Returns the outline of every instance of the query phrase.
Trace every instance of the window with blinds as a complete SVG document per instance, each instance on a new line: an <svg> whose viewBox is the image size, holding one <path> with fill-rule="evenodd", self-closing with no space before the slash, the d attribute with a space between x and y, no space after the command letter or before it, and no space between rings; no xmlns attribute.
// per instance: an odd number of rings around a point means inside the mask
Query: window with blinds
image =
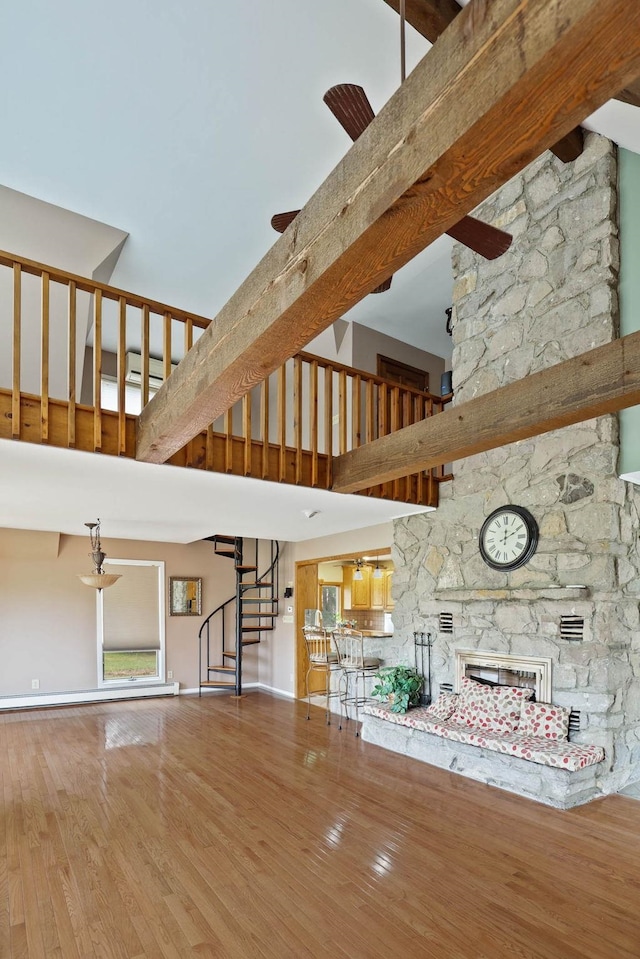
<svg viewBox="0 0 640 959"><path fill-rule="evenodd" d="M157 679L163 676L164 648L164 564L157 562L108 560L104 570L121 573L121 577L115 585L101 593L99 599L99 655L100 669L99 682L104 683Z"/></svg>

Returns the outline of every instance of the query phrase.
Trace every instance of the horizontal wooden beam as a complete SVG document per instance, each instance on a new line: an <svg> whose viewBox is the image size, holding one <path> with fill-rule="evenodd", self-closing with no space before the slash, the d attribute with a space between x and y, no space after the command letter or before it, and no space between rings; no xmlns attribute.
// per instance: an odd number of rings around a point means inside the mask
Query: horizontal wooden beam
<svg viewBox="0 0 640 959"><path fill-rule="evenodd" d="M420 34L433 44L463 9L456 0L405 0L405 19ZM564 164L573 161L583 152L584 140L581 127L576 127L565 136L555 143L550 145L549 148ZM390 7L400 14L401 0L384 0Z"/></svg>
<svg viewBox="0 0 640 959"><path fill-rule="evenodd" d="M460 219L640 72L640 4L633 0L549 0L472 0L442 35L269 252L240 287L143 412L138 423L137 456L144 461L163 462L255 385Z"/></svg>
<svg viewBox="0 0 640 959"><path fill-rule="evenodd" d="M431 468L602 415L640 404L640 332L636 332L474 399L334 459L333 464L333 490L345 493L352 493L367 487L390 481L401 475Z"/></svg>

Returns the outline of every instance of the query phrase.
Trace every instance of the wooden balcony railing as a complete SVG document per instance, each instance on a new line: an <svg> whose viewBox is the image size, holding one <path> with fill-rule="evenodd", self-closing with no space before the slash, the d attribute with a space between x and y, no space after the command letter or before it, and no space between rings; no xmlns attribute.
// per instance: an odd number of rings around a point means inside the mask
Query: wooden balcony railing
<svg viewBox="0 0 640 959"><path fill-rule="evenodd" d="M0 251L0 437L130 457L135 457L135 425L138 412L211 321L207 318ZM173 464L330 489L332 457L437 413L449 399L394 384L379 377L300 352L169 460ZM437 505L438 483L448 477L441 469L405 477L362 493L424 505Z"/></svg>

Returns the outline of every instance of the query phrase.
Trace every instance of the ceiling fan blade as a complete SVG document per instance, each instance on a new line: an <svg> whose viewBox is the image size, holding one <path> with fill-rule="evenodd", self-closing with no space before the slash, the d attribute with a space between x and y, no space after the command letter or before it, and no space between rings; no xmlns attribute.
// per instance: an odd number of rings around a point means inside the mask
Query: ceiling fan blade
<svg viewBox="0 0 640 959"><path fill-rule="evenodd" d="M466 216L448 230L447 234L484 257L491 260L500 256L508 250L514 238L510 234L470 216Z"/></svg>
<svg viewBox="0 0 640 959"><path fill-rule="evenodd" d="M300 210L296 210L274 215L270 221L273 229L282 234L290 224L297 216L300 212Z"/></svg>
<svg viewBox="0 0 640 959"><path fill-rule="evenodd" d="M370 292L373 294L380 293L386 291L391 287L392 277L388 277L386 280L377 287Z"/></svg>
<svg viewBox="0 0 640 959"><path fill-rule="evenodd" d="M343 128L353 141L357 140L375 117L374 112L363 88L354 84L339 84L330 88L323 97L324 101Z"/></svg>

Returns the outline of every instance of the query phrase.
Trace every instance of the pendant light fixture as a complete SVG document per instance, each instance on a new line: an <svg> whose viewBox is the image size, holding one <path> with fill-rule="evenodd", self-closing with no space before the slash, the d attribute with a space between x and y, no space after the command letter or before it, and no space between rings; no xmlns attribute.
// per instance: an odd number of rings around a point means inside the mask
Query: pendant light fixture
<svg viewBox="0 0 640 959"><path fill-rule="evenodd" d="M361 567L362 567L363 561L362 559L356 559L356 569L353 575L353 580L359 581L363 580L363 575Z"/></svg>
<svg viewBox="0 0 640 959"><path fill-rule="evenodd" d="M90 555L94 565L94 572L90 574L77 574L83 584L99 590L112 586L121 576L121 574L109 574L104 572L103 565L106 558L106 554L102 550L100 539L100 520L99 517L96 523L85 523L89 530L91 549Z"/></svg>
<svg viewBox="0 0 640 959"><path fill-rule="evenodd" d="M382 569L379 564L379 558L377 554L376 559L376 565L372 574L372 579L379 579L383 578L384 573Z"/></svg>

